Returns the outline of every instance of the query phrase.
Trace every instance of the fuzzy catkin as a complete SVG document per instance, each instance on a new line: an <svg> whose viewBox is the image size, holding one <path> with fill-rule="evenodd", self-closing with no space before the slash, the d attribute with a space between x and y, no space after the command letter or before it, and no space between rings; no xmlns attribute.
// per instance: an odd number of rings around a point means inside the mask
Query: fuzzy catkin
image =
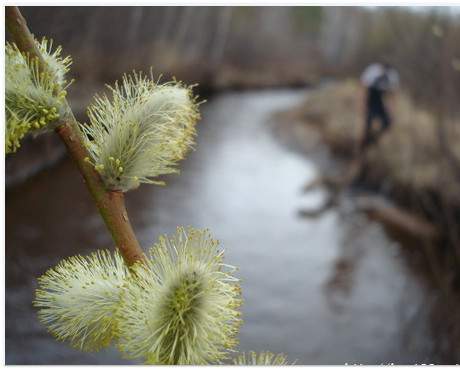
<svg viewBox="0 0 460 369"><path fill-rule="evenodd" d="M259 353L251 351L252 352L246 353L241 354L233 359L233 364L238 365L245 366L252 365L275 366L288 365L287 358L284 354L275 354L267 351L265 352L259 352Z"/></svg>
<svg viewBox="0 0 460 369"><path fill-rule="evenodd" d="M20 146L21 141L28 132L39 132L49 129L53 129L59 118L64 112L64 101L69 83L65 80L65 76L71 64L71 57L61 58L62 48L58 47L53 50L52 41L43 38L41 42L35 41L46 65L41 69L37 59L21 52L14 43L7 43L5 47L5 100L6 130L5 149L7 154L15 152Z"/></svg>
<svg viewBox="0 0 460 369"><path fill-rule="evenodd" d="M115 313L119 305L121 288L127 277L129 272L119 252L112 253L107 250L99 250L85 257L81 256L74 256L62 261L56 266L50 269L38 279L38 284L34 306L38 308L38 317L41 322L57 340L68 342L72 347L85 351L96 351L109 345L117 331L116 326Z"/></svg>
<svg viewBox="0 0 460 369"><path fill-rule="evenodd" d="M150 251L150 257L146 264L140 262L134 266L131 281L123 287L121 305L118 311L119 321L119 349L129 358L142 359L149 364L187 364L200 365L219 362L227 357L228 350L234 347L237 343L236 337L241 323L239 307L241 303L239 281L233 276L234 268L223 264L223 252L218 249L218 242L210 236L209 231L178 227L175 235L168 237L161 237L159 241Z"/></svg>
<svg viewBox="0 0 460 369"><path fill-rule="evenodd" d="M177 82L159 84L141 74L134 73L130 75L124 75L121 82L109 88L111 95L110 99L107 95L97 96L88 110L90 125L80 125L85 137L85 144L89 153L88 161L94 165L109 190L126 191L136 188L141 183L164 184L155 178L160 175L178 172L176 163L185 157L186 153L194 145L195 125L199 118L198 105L189 87Z"/></svg>

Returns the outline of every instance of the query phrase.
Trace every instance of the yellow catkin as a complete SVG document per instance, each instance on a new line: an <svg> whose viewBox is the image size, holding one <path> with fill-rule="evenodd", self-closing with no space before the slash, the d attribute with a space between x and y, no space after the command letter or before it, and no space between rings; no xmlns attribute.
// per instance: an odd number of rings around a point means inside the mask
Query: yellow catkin
<svg viewBox="0 0 460 369"><path fill-rule="evenodd" d="M85 145L89 150L91 162L98 170L108 189L126 191L138 187L140 183L163 184L154 179L158 176L177 172L177 164L194 145L195 125L199 118L198 104L192 94L191 88L177 82L159 84L141 74L134 73L130 75L126 75L110 89L111 95L96 96L88 111L90 124L80 126L86 137Z"/></svg>
<svg viewBox="0 0 460 369"><path fill-rule="evenodd" d="M269 352L263 352L257 353L252 351L248 353L244 353L233 359L233 363L236 365L247 366L251 365L274 366L289 365L287 358L284 354L276 354Z"/></svg>
<svg viewBox="0 0 460 369"><path fill-rule="evenodd" d="M14 43L6 43L5 48L5 88L6 122L6 153L13 153L19 148L21 139L29 132L54 128L62 112L64 100L63 94L69 84L65 79L65 75L69 69L71 62L70 57L61 58L61 47L52 48L52 42L44 38L41 42L37 42L38 49L41 53L46 64L46 72L39 72L38 61L28 55L21 52Z"/></svg>
<svg viewBox="0 0 460 369"><path fill-rule="evenodd" d="M96 351L109 345L116 333L116 322L114 315L119 304L121 287L129 273L120 254L104 250L95 252L88 256L74 256L62 261L56 266L50 269L38 279L38 286L34 302L34 306L38 308L38 318L57 340L68 342L73 347L85 351Z"/></svg>
<svg viewBox="0 0 460 369"><path fill-rule="evenodd" d="M228 350L236 346L239 329L241 322L239 308L241 304L239 280L233 276L234 268L223 264L223 251L219 250L217 241L210 236L209 231L179 227L173 237L162 236L150 251L150 257L147 263L139 263L135 265L132 280L123 287L121 307L118 311L119 321L119 348L127 358L143 359L147 364L187 364L200 365L219 362L227 357Z"/></svg>

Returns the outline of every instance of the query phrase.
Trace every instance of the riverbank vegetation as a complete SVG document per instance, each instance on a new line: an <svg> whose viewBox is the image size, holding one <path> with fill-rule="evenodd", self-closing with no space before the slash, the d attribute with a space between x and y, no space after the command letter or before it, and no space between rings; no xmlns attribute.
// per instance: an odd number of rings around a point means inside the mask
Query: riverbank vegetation
<svg viewBox="0 0 460 369"><path fill-rule="evenodd" d="M438 288L445 292L449 299L459 300L460 288L460 203L458 166L460 162L460 121L458 117L443 124L435 114L414 103L406 91L402 91L393 96L393 125L379 140L365 151L358 150L363 136L364 122L361 87L357 81L349 79L341 82L332 83L310 93L303 103L295 108L279 115L285 130L292 131L291 136L297 139L296 145L301 148L310 144L306 138L313 130L319 133L322 141L344 164L343 174L322 181L335 182L335 191L353 187L364 189L368 192L382 194L398 205L397 210L384 210L380 217L383 222L410 232L417 249L424 255L425 265L430 270ZM453 347L449 348L455 356L459 340L459 317L454 313L447 315L443 325L453 333Z"/></svg>
<svg viewBox="0 0 460 369"><path fill-rule="evenodd" d="M369 167L365 173L367 181L376 186L384 186L387 192L413 191L419 193L436 193L444 196L447 201L456 207L460 207L460 197L458 191L458 173L454 170L449 170L449 163L439 138L438 122L435 116L422 108L415 105L407 93L401 92L394 95L394 122L390 130L382 136L378 144L370 147L365 160ZM319 130L325 143L337 154L344 158L353 158L357 153L364 129L360 84L356 81L348 80L335 84L331 84L312 92L302 105L293 110L290 114L292 118L306 122ZM449 122L449 146L452 150L452 155L460 160L460 120ZM440 181L443 176L442 187Z"/></svg>
<svg viewBox="0 0 460 369"><path fill-rule="evenodd" d="M460 28L457 15L446 8L434 7L420 11L406 7L367 8L363 7L188 7L73 7L24 7L23 11L37 35L47 35L59 44L65 45L65 52L74 56L74 66L70 75L80 82L69 89L69 100L78 120L87 120L84 109L89 104L91 96L102 91L105 83L112 84L124 71L147 70L153 65L155 75L163 75L164 81L173 75L187 83L199 83L200 95L227 89L240 89L316 85L324 78L346 78L359 75L366 65L384 56L398 69L405 88L411 96L426 107L449 101L450 106L456 106L456 95L443 87L460 85L460 74L454 68L460 68ZM8 183L17 183L38 169L36 164L29 165L21 151L15 158L7 160ZM46 151L52 158L63 157L58 145L44 136L36 140L26 140L23 145L36 151ZM446 79L449 84L439 82Z"/></svg>

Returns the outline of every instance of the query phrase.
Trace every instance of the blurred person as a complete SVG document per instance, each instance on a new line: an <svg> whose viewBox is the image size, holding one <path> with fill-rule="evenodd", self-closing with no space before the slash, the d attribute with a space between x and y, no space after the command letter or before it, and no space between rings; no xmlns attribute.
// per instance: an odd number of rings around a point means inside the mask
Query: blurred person
<svg viewBox="0 0 460 369"><path fill-rule="evenodd" d="M361 150L365 149L368 145L377 140L390 126L392 122L391 114L393 110L393 103L391 97L392 93L399 87L399 73L390 64L386 62L370 64L363 72L360 79L365 91L363 91L364 115L365 122L364 133L361 145ZM372 135L372 125L375 120L380 121L380 128L377 135Z"/></svg>

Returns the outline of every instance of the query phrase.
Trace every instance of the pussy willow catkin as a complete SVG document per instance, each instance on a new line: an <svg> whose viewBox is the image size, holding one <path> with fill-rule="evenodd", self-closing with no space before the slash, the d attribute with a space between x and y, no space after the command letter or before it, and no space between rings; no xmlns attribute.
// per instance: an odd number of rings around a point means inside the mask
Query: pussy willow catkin
<svg viewBox="0 0 460 369"><path fill-rule="evenodd" d="M96 351L109 345L116 333L116 327L115 312L119 305L121 287L129 273L119 252L112 253L107 250L97 251L86 257L80 256L71 257L62 261L39 278L34 305L39 308L38 318L58 340L67 342L75 348L85 351Z"/></svg>
<svg viewBox="0 0 460 369"><path fill-rule="evenodd" d="M284 354L276 354L269 352L263 352L257 353L252 351L248 353L244 353L233 359L233 363L236 365L246 366L249 365L258 365L273 366L288 365L287 358Z"/></svg>
<svg viewBox="0 0 460 369"><path fill-rule="evenodd" d="M49 128L53 129L63 111L63 104L67 88L69 84L65 78L71 63L70 57L61 58L62 47L52 48L52 41L43 38L41 42L36 43L46 65L41 69L37 59L21 52L14 43L7 43L5 49L5 91L6 131L5 148L7 154L14 152L20 147L20 142L29 131L42 131Z"/></svg>
<svg viewBox="0 0 460 369"><path fill-rule="evenodd" d="M130 75L125 75L120 83L116 83L114 87L110 87L111 97L104 95L96 97L93 103L88 109L90 124L80 126L86 137L85 143L90 155L88 159L99 173L108 189L126 191L137 187L141 183L151 183L162 184L162 182L154 179L160 175L177 172L177 162L185 157L186 153L194 145L195 125L199 118L198 105L189 87L177 82L159 84L141 74L134 73Z"/></svg>
<svg viewBox="0 0 460 369"><path fill-rule="evenodd" d="M241 323L239 308L241 303L239 281L233 276L234 268L223 263L223 251L219 250L217 241L213 239L207 230L179 227L174 235L161 237L158 243L151 248L149 262L135 264L131 281L123 286L121 306L118 311L119 319L119 349L129 358L141 359L150 364L192 364L197 365L218 362L227 357L227 350L233 348L237 343L236 337Z"/></svg>

